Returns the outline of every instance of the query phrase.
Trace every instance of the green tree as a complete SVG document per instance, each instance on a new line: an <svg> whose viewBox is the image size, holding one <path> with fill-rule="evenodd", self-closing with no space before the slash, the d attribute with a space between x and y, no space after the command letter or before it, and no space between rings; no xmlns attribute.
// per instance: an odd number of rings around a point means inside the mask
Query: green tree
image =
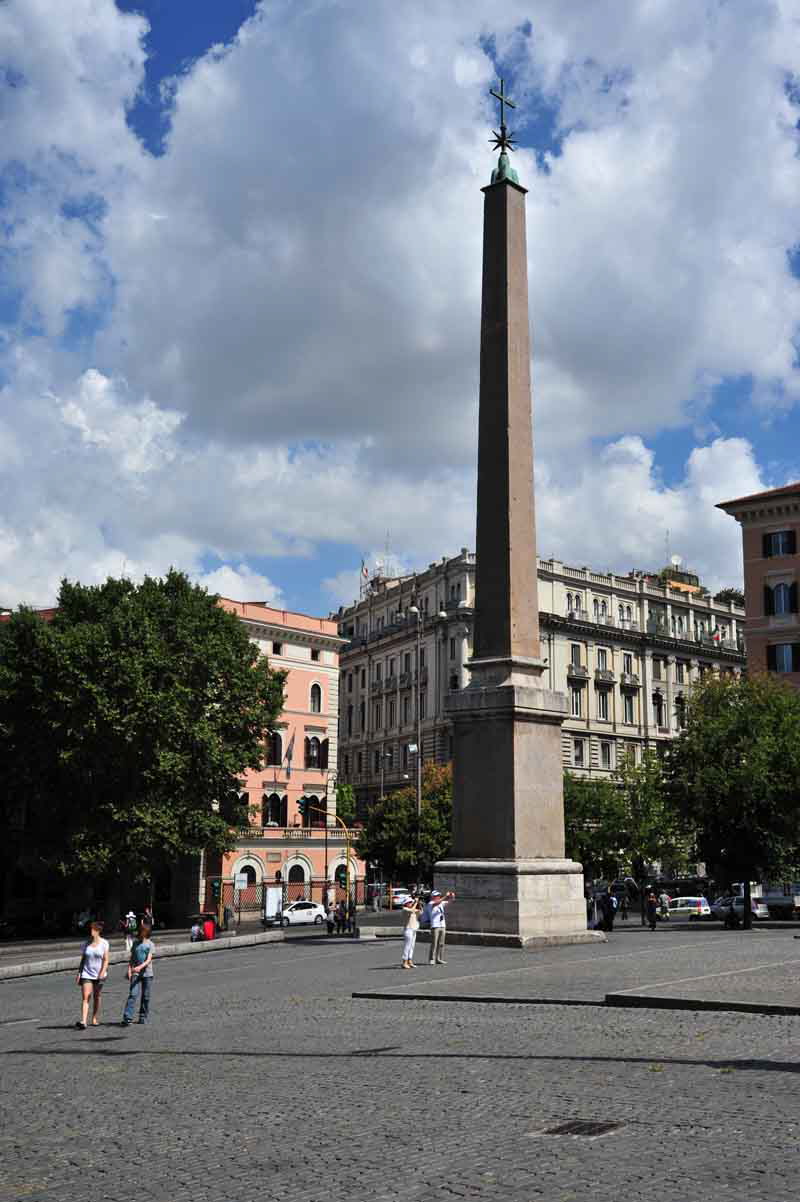
<svg viewBox="0 0 800 1202"><path fill-rule="evenodd" d="M726 587L714 595L714 600L719 603L726 604L732 602L744 609L745 599L742 590L734 587Z"/></svg>
<svg viewBox="0 0 800 1202"><path fill-rule="evenodd" d="M693 688L685 729L673 743L667 761L668 786L675 803L696 828L697 855L715 868L727 882L744 881L744 926L751 926L750 879L774 876L793 869L798 861L798 822L800 818L800 694L773 675L711 677Z"/></svg>
<svg viewBox="0 0 800 1202"><path fill-rule="evenodd" d="M566 854L583 865L585 875L591 879L600 876L614 876L618 873L620 861L625 858L623 847L623 832L625 828L625 808L620 790L610 780L579 777L566 772L564 776L564 803Z"/></svg>
<svg viewBox="0 0 800 1202"><path fill-rule="evenodd" d="M351 827L356 819L356 806L355 793L352 785L346 784L337 784L336 789L336 812L338 817L344 822L347 827Z"/></svg>
<svg viewBox="0 0 800 1202"><path fill-rule="evenodd" d="M621 840L622 847L635 879L641 883L649 872L649 865L656 861L673 867L685 856L686 832L679 813L668 796L661 757L651 750L646 750L637 765L632 754L622 755L613 779L619 792L624 812Z"/></svg>
<svg viewBox="0 0 800 1202"><path fill-rule="evenodd" d="M452 766L430 763L423 765L421 808L418 840L415 790L409 786L377 800L370 806L365 825L355 844L359 857L380 863L385 879L410 879L416 876L425 881L432 880L434 864L448 854L451 845L452 815Z"/></svg>
<svg viewBox="0 0 800 1202"><path fill-rule="evenodd" d="M1 791L6 805L23 796L28 809L28 850L59 871L143 880L181 856L231 848L231 828L246 822L247 812L240 800L241 775L263 763L264 737L282 710L284 674L270 670L238 619L180 573L172 570L164 579L146 578L141 584L111 579L96 588L63 581L53 622L22 610L0 625L0 742L5 770Z"/></svg>

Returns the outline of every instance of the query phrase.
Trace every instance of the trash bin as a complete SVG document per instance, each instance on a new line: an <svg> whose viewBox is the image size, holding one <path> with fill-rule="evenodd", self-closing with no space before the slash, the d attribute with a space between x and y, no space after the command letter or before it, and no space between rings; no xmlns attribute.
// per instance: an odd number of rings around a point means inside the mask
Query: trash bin
<svg viewBox="0 0 800 1202"><path fill-rule="evenodd" d="M216 929L216 925L214 917L211 915L207 914L203 916L202 923L203 937L204 941L215 939Z"/></svg>

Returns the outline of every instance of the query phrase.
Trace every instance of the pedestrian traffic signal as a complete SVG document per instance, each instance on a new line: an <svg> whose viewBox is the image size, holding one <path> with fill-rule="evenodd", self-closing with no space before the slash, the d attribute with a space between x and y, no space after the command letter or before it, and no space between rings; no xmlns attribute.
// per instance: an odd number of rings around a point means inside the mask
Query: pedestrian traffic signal
<svg viewBox="0 0 800 1202"><path fill-rule="evenodd" d="M221 889L221 883L220 879L215 879L211 881L212 897L215 902L220 901Z"/></svg>
<svg viewBox="0 0 800 1202"><path fill-rule="evenodd" d="M301 818L305 820L308 815L308 801L305 797L298 800L298 811Z"/></svg>

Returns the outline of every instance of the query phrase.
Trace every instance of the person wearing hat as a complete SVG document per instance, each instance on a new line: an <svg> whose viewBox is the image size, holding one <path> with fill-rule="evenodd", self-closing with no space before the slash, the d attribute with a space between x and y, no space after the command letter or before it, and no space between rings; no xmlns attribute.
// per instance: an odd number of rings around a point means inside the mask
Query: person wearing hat
<svg viewBox="0 0 800 1202"><path fill-rule="evenodd" d="M138 927L137 917L133 910L129 910L125 917L124 921L125 941L126 951L129 955L132 948L134 937L137 931Z"/></svg>
<svg viewBox="0 0 800 1202"><path fill-rule="evenodd" d="M446 928L445 907L455 896L454 891L449 891L444 897L439 890L433 890L425 908L423 920L430 925L431 934L430 953L428 963L429 965L446 963L443 957L446 937Z"/></svg>

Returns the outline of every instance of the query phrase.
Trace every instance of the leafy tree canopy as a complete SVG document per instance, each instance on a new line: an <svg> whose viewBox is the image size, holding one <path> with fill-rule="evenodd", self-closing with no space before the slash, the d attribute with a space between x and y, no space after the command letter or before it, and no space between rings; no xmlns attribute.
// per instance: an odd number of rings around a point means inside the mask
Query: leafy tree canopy
<svg viewBox="0 0 800 1202"><path fill-rule="evenodd" d="M745 604L744 593L740 589L733 587L726 587L713 596L715 601L723 604L732 602L743 608Z"/></svg>
<svg viewBox="0 0 800 1202"><path fill-rule="evenodd" d="M336 812L338 817L344 822L347 827L351 827L354 823L356 819L356 803L354 790L351 784L337 784L336 791Z"/></svg>
<svg viewBox="0 0 800 1202"><path fill-rule="evenodd" d="M415 789L410 787L399 790L373 803L370 807L364 829L357 840L356 849L361 858L379 863L385 879L409 881L418 875L422 881L432 881L434 864L448 854L451 844L452 816L452 765L428 763L423 766L421 810L419 829L419 863L417 855L417 822Z"/></svg>
<svg viewBox="0 0 800 1202"><path fill-rule="evenodd" d="M50 623L23 609L0 626L0 734L5 778L0 789L6 807L25 797L31 838L42 857L65 872L124 872L134 879L148 878L159 865L206 848L221 851L231 847L230 828L247 820L239 799L241 774L263 764L263 739L281 712L285 674L271 671L237 618L217 605L217 599L172 570L164 579L147 578L139 585L114 578L95 588L63 581L54 620Z"/></svg>
<svg viewBox="0 0 800 1202"><path fill-rule="evenodd" d="M695 826L698 856L716 869L729 882L779 875L797 864L798 821L800 817L800 695L789 685L770 675L734 676L711 677L693 688L687 718L687 727L673 743L667 761L668 786L675 803Z"/></svg>
<svg viewBox="0 0 800 1202"><path fill-rule="evenodd" d="M564 800L566 855L583 865L585 875L593 879L600 876L617 874L619 862L623 855L622 849L625 812L621 791L610 780L579 777L567 772L564 777Z"/></svg>

